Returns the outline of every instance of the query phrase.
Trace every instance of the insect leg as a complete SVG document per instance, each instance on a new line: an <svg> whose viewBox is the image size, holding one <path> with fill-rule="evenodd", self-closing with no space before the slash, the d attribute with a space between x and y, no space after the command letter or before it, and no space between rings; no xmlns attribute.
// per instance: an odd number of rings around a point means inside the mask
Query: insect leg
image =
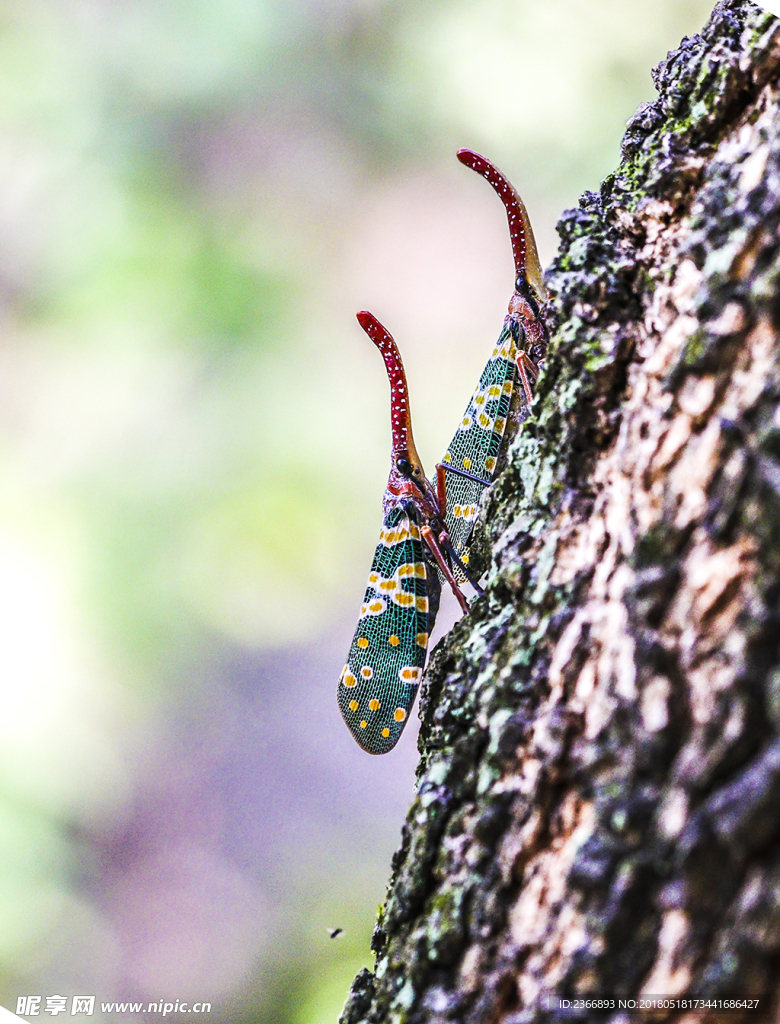
<svg viewBox="0 0 780 1024"><path fill-rule="evenodd" d="M533 393L526 369L525 362L527 358L522 352L517 359L516 364L521 381L527 404L530 405L533 398Z"/></svg>
<svg viewBox="0 0 780 1024"><path fill-rule="evenodd" d="M446 579L458 601L464 614L468 613L469 606L445 558L435 534L429 525L425 524L420 529L422 535L443 575Z"/></svg>
<svg viewBox="0 0 780 1024"><path fill-rule="evenodd" d="M478 595L482 596L484 591L475 580L467 567L455 551L451 541L447 538L441 537L441 545L448 555L461 571L466 579Z"/></svg>
<svg viewBox="0 0 780 1024"><path fill-rule="evenodd" d="M485 487L489 487L492 480L485 480L473 474L447 463L437 463L436 467L437 471L437 479L439 474L443 475L447 472L451 472L457 475L471 480ZM440 507L446 507L446 501L444 505L440 505ZM444 484L445 492L446 497L446 484Z"/></svg>
<svg viewBox="0 0 780 1024"><path fill-rule="evenodd" d="M430 636L433 632L440 605L441 585L435 560L427 546L423 544L423 557L425 562L427 575L427 592L428 604L427 631Z"/></svg>
<svg viewBox="0 0 780 1024"><path fill-rule="evenodd" d="M446 466L442 463L436 464L437 482L437 498L440 510L446 510L447 506L446 497Z"/></svg>

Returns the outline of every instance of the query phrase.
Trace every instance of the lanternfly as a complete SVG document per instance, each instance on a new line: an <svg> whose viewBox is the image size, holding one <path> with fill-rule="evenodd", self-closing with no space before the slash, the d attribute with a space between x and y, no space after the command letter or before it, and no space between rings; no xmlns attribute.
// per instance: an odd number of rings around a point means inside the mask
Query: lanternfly
<svg viewBox="0 0 780 1024"><path fill-rule="evenodd" d="M438 610L440 590L437 568L451 587L465 613L469 608L452 572L453 563L467 579L468 573L453 551L436 495L425 474L413 441L406 379L399 351L392 337L371 313L357 313L357 319L383 356L391 387L392 462L383 502L384 520L351 648L338 685L338 702L346 724L361 747L371 754L387 753L397 742L412 708L424 666L429 637Z"/></svg>
<svg viewBox="0 0 780 1024"><path fill-rule="evenodd" d="M547 298L535 241L526 209L520 197L502 173L487 159L465 148L457 153L459 161L486 177L503 202L507 213L515 266L515 287L501 333L442 462L437 467L440 495L446 491L442 506L446 511L446 525L456 552L468 564L468 548L482 493L491 483L498 469L508 421L519 424L527 417L547 344L547 335L542 312ZM442 475L446 476L446 489L442 483Z"/></svg>

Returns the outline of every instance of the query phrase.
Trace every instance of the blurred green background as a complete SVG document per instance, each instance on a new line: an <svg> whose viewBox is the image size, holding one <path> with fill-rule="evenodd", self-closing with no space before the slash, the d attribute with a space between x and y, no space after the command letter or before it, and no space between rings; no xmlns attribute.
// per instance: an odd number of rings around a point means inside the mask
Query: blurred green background
<svg viewBox="0 0 780 1024"><path fill-rule="evenodd" d="M486 184L457 163L454 150L467 145L492 157L525 196L545 265L554 254L556 217L616 166L624 124L640 102L654 98L649 69L709 16L707 0L291 0L2 0L0 21L0 1004L15 1010L18 994L96 994L100 1000L210 1000L213 1020L334 1024L355 971L372 962L367 943L414 785L414 729L386 759L363 755L341 724L334 698L380 524L380 502L389 464L388 388L381 361L355 322L354 311L368 307L394 332L406 358L418 446L429 470L444 450L502 322L513 279L504 212Z"/></svg>

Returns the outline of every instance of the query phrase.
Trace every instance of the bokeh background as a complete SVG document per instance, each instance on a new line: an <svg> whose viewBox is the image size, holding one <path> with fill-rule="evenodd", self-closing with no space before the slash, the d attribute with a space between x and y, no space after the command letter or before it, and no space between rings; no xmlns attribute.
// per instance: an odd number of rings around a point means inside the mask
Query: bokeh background
<svg viewBox="0 0 780 1024"><path fill-rule="evenodd" d="M368 307L386 323L405 352L419 450L430 470L444 450L501 324L513 281L503 209L485 183L454 160L464 144L488 154L518 186L531 213L544 264L554 255L556 217L616 165L624 123L640 102L654 98L649 69L707 20L707 0L74 0L2 0L0 10L0 996L14 1010L18 994L96 994L100 1000L210 1000L212 1021L334 1024L354 972L371 962L368 941L413 788L416 753L412 724L392 755L372 759L356 747L339 719L334 696L380 524L380 501L389 464L388 388L380 358L355 323L354 311Z"/></svg>

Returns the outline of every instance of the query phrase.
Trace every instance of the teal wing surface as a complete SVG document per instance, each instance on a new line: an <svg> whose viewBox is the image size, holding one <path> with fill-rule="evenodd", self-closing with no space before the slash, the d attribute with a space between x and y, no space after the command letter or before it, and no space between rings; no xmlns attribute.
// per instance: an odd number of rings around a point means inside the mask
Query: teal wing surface
<svg viewBox="0 0 780 1024"><path fill-rule="evenodd" d="M443 459L446 472L447 505L445 517L448 531L456 553L467 562L463 555L472 531L482 493L491 482L495 472L517 379L516 357L517 347L511 323L507 322L484 369L477 387ZM477 480L459 474L456 470L464 470Z"/></svg>
<svg viewBox="0 0 780 1024"><path fill-rule="evenodd" d="M429 635L429 567L424 557L420 529L401 505L395 505L386 516L374 557L356 631L338 685L338 702L343 718L359 745L370 754L385 754L395 746L410 714L424 667Z"/></svg>

